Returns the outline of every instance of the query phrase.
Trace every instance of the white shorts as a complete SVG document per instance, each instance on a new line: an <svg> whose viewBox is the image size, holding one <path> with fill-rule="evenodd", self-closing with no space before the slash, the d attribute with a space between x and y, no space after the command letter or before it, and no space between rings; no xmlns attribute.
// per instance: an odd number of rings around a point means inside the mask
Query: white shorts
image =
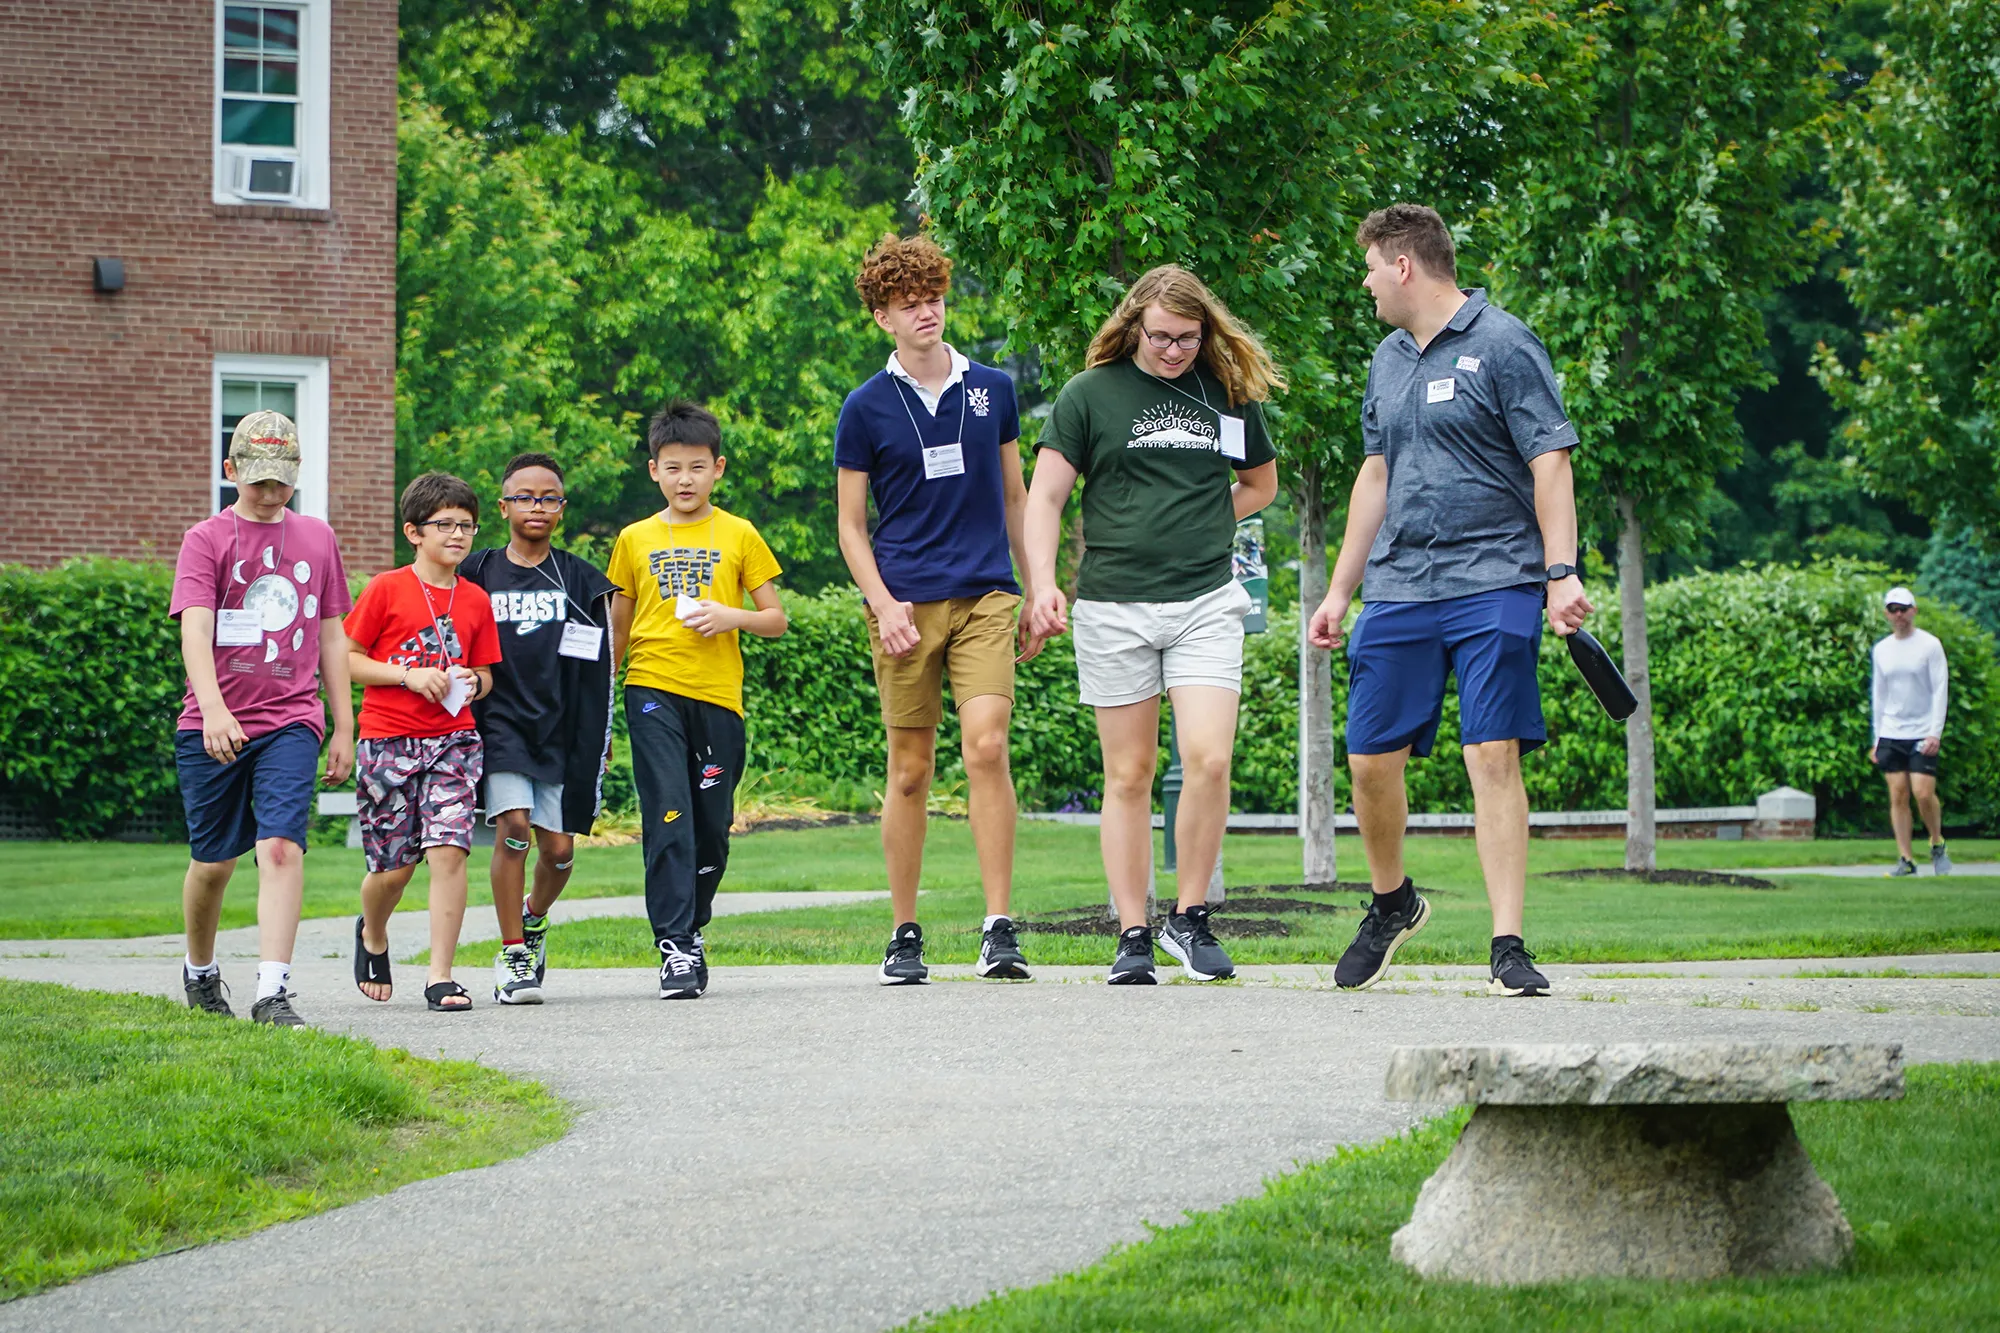
<svg viewBox="0 0 2000 1333"><path fill-rule="evenodd" d="M1249 593L1235 580L1190 602L1130 603L1078 600L1071 611L1081 702L1090 707L1113 707L1142 702L1180 685L1216 686L1240 693L1244 639L1243 620L1253 605Z"/></svg>
<svg viewBox="0 0 2000 1333"><path fill-rule="evenodd" d="M501 813L517 810L528 810L532 826L555 832L563 832L562 811L564 784L548 784L519 773L491 773L485 776L485 822L491 827Z"/></svg>

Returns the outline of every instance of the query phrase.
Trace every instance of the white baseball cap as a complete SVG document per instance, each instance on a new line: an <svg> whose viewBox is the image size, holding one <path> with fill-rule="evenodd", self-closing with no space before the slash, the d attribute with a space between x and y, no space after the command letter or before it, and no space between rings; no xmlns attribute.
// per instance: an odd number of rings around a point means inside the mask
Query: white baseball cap
<svg viewBox="0 0 2000 1333"><path fill-rule="evenodd" d="M1898 586L1888 590L1884 597L1884 605L1904 605L1912 607L1916 606L1916 600L1912 592L1906 587Z"/></svg>

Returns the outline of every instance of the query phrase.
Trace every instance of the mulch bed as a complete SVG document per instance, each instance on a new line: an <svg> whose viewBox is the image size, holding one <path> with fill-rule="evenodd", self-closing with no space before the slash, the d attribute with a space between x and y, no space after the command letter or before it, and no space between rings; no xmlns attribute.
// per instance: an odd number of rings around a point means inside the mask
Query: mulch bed
<svg viewBox="0 0 2000 1333"><path fill-rule="evenodd" d="M836 813L818 818L791 817L756 820L732 830L732 836L769 831L794 831L854 825L880 823L880 815Z"/></svg>
<svg viewBox="0 0 2000 1333"><path fill-rule="evenodd" d="M1783 886L1766 878L1727 873L1680 869L1642 871L1617 868L1589 868L1541 873L1545 878L1606 880L1700 886L1734 887L1755 890L1778 890Z"/></svg>

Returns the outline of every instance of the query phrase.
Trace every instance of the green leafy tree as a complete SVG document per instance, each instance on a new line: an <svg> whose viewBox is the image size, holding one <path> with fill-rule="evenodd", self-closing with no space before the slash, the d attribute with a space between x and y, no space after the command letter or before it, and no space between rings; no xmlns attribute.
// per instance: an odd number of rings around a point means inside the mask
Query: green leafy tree
<svg viewBox="0 0 2000 1333"><path fill-rule="evenodd" d="M1926 594L1954 606L1990 633L2000 637L2000 553L2000 543L1985 535L1948 524L1934 533L1918 567L1918 584Z"/></svg>
<svg viewBox="0 0 2000 1333"><path fill-rule="evenodd" d="M1645 557L1648 546L1683 546L1697 529L1713 477L1737 461L1742 435L1733 410L1742 390L1768 383L1762 305L1773 289L1798 277L1825 242L1819 228L1799 225L1784 205L1819 130L1828 99L1819 55L1823 0L1726 0L1705 6L1669 0L1631 0L1598 16L1591 37L1593 60L1568 91L1580 101L1579 135L1567 151L1540 151L1498 206L1493 284L1501 303L1525 320L1549 346L1582 441L1577 460L1580 510L1599 532L1617 533L1625 672L1641 704L1628 723L1628 867L1653 868L1654 758L1645 614Z"/></svg>
<svg viewBox="0 0 2000 1333"><path fill-rule="evenodd" d="M1841 276L1869 325L1858 366L1849 371L1832 347L1822 347L1816 367L1823 383L1849 415L1842 431L1878 493L1903 500L1922 514L1955 517L1989 532L2000 531L2000 254L2000 61L2000 7L1987 0L1903 0L1890 12L1893 31L1883 66L1870 82L1857 113L1844 119L1833 135L1834 177L1841 190L1840 223L1851 239L1856 261Z"/></svg>
<svg viewBox="0 0 2000 1333"><path fill-rule="evenodd" d="M1516 117L1511 99L1533 81L1515 67L1514 52L1552 26L1538 15L1508 16L1454 0L1416 0L1397 6L1295 0L1188 7L1168 0L1064 0L1031 6L996 6L962 0L855 0L856 28L871 41L917 155L917 197L943 242L984 272L1002 303L1017 347L1035 347L1055 384L1078 370L1089 337L1134 277L1163 261L1190 267L1263 336L1293 384L1270 416L1298 519L1303 601L1324 596L1326 494L1359 462L1359 407L1369 356L1384 331L1362 295L1350 239L1361 215L1400 198L1422 198L1449 211L1487 186L1502 128ZM1331 691L1327 658L1302 648L1306 878L1333 879Z"/></svg>

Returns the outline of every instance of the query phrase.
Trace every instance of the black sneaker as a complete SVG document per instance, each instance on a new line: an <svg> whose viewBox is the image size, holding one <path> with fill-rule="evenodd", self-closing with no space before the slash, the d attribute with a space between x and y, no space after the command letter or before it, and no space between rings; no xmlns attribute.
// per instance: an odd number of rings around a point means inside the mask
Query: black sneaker
<svg viewBox="0 0 2000 1333"><path fill-rule="evenodd" d="M1025 980L1031 977L1018 942L1016 929L1010 918L1001 915L994 922L992 927L984 931L976 974L983 978L1014 980Z"/></svg>
<svg viewBox="0 0 2000 1333"><path fill-rule="evenodd" d="M1354 939L1336 965L1335 978L1337 986L1344 989L1365 989L1377 983L1387 971L1398 948L1427 924L1430 913L1428 902L1406 877L1404 885L1410 892L1410 906L1399 912L1383 912L1381 895L1371 895L1365 916Z"/></svg>
<svg viewBox="0 0 2000 1333"><path fill-rule="evenodd" d="M1214 909L1205 905L1191 908L1185 913L1173 912L1167 916L1159 938L1160 947L1182 964L1188 975L1197 982L1233 977L1233 962L1219 944L1209 925L1209 919Z"/></svg>
<svg viewBox="0 0 2000 1333"><path fill-rule="evenodd" d="M657 942L662 958L660 973L660 999L691 999L700 997L704 988L703 982L697 971L697 957L683 941L670 937Z"/></svg>
<svg viewBox="0 0 2000 1333"><path fill-rule="evenodd" d="M285 989L275 994L255 1001L251 1013L253 1023L290 1027L303 1027L307 1025L291 1006L292 994Z"/></svg>
<svg viewBox="0 0 2000 1333"><path fill-rule="evenodd" d="M693 936L693 952L696 961L695 966L698 987L704 993L709 981L709 974L705 950L705 942L700 932L696 931Z"/></svg>
<svg viewBox="0 0 2000 1333"><path fill-rule="evenodd" d="M219 968L199 977L189 971L184 964L183 975L184 986L188 1007L223 1016L233 1017L233 1011L225 996L226 986L222 980Z"/></svg>
<svg viewBox="0 0 2000 1333"><path fill-rule="evenodd" d="M1488 993L1501 996L1546 996L1549 992L1549 982L1533 965L1534 956L1517 937L1505 937L1494 942Z"/></svg>
<svg viewBox="0 0 2000 1333"><path fill-rule="evenodd" d="M885 952L885 956L878 975L879 985L890 986L928 984L928 970L923 961L922 933L919 925L913 922L898 926Z"/></svg>
<svg viewBox="0 0 2000 1333"><path fill-rule="evenodd" d="M1122 932L1118 939L1117 950L1107 980L1110 985L1155 985L1157 981L1153 951L1153 940L1150 927L1136 926Z"/></svg>
<svg viewBox="0 0 2000 1333"><path fill-rule="evenodd" d="M547 916L534 916L523 910L523 940L533 956L534 978L538 985L544 981L546 966L546 942L549 926Z"/></svg>

